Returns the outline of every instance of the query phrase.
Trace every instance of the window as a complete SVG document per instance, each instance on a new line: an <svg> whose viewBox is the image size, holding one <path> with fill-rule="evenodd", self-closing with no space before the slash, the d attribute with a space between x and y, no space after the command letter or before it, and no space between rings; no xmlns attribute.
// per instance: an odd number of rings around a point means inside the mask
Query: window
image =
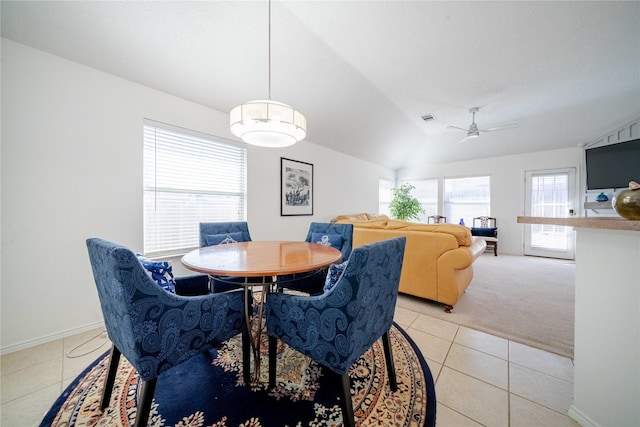
<svg viewBox="0 0 640 427"><path fill-rule="evenodd" d="M219 221L246 221L246 148L220 138L145 120L144 129L144 253L148 256L154 256L183 253L199 246L199 223Z"/></svg>
<svg viewBox="0 0 640 427"><path fill-rule="evenodd" d="M389 180L383 179L379 179L379 205L378 214L384 214L390 217L390 204L392 200L392 190L394 187L394 182Z"/></svg>
<svg viewBox="0 0 640 427"><path fill-rule="evenodd" d="M414 188L411 193L415 197L417 198L425 212L420 214L419 215L418 222L422 222L426 223L429 216L438 215L438 179L429 179L427 180L410 180L402 181L403 185L405 183L412 185Z"/></svg>
<svg viewBox="0 0 640 427"><path fill-rule="evenodd" d="M449 178L445 178L444 183L444 215L449 223L459 223L462 219L467 226L472 226L473 217L490 216L490 176L479 176L477 177Z"/></svg>

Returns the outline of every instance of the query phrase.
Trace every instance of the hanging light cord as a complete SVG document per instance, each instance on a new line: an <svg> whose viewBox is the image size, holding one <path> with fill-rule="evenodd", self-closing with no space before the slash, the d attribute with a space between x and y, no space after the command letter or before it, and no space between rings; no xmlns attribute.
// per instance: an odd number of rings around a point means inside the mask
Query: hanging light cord
<svg viewBox="0 0 640 427"><path fill-rule="evenodd" d="M269 0L268 7L269 7L268 16L268 100L271 101L271 0Z"/></svg>

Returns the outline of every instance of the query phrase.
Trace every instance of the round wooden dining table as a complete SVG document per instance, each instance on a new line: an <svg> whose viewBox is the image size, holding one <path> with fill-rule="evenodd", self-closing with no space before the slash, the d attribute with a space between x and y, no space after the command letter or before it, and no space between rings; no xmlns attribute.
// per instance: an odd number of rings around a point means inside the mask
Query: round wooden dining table
<svg viewBox="0 0 640 427"><path fill-rule="evenodd" d="M315 243L288 241L251 241L203 247L192 251L183 256L182 262L185 267L191 270L215 276L256 277L265 276L279 276L314 271L325 267L340 260L341 256L340 251L332 247Z"/></svg>
<svg viewBox="0 0 640 427"><path fill-rule="evenodd" d="M231 282L244 287L245 305L245 319L254 358L254 368L251 384L257 387L260 383L260 356L265 298L272 286L277 285L279 277L303 273L311 274L341 260L341 252L333 247L315 243L288 241L249 241L203 247L192 251L184 255L181 260L183 265L190 270L218 277L235 277L246 278L242 281ZM255 302L251 291L253 287L262 287L259 297ZM262 281L250 280L250 278L262 277Z"/></svg>

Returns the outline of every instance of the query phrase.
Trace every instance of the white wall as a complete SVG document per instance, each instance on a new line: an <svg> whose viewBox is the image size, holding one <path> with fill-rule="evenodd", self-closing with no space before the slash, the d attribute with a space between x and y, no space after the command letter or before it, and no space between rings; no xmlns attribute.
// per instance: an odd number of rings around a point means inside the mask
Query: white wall
<svg viewBox="0 0 640 427"><path fill-rule="evenodd" d="M574 400L568 414L585 427L610 426L640 426L640 262L640 232L627 230L611 230L587 228L578 228L577 233L575 287L575 345Z"/></svg>
<svg viewBox="0 0 640 427"><path fill-rule="evenodd" d="M2 38L2 147L1 208L2 234L0 291L1 295L1 335L0 352L5 353L78 332L100 324L102 319L85 246L87 237L100 237L120 243L136 251L142 250L142 122L147 118L227 138L233 138L228 129L228 115L10 41ZM248 147L248 219L253 239L303 239L310 221L326 221L338 214L377 210L378 178L395 179L393 171L305 142L285 149L276 150ZM314 164L314 216L280 217L280 156Z"/></svg>
<svg viewBox="0 0 640 427"><path fill-rule="evenodd" d="M518 215L524 215L525 172L530 171L575 167L577 177L581 176L583 148L572 148L539 152L519 155L514 155L435 165L425 165L420 168L406 169L398 171L398 179L421 179L472 176L484 176L489 175L491 179L491 215L496 217L499 230L499 253L522 255L524 242L523 227L515 221ZM581 193L576 190L574 206L577 214L581 214L582 210ZM581 184L577 183L577 188L582 188Z"/></svg>

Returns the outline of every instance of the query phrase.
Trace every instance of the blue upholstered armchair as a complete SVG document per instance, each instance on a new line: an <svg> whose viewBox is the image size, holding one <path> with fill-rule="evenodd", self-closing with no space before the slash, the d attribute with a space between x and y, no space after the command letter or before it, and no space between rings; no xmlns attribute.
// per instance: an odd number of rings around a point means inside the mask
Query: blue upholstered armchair
<svg viewBox="0 0 640 427"><path fill-rule="evenodd" d="M244 301L242 291L189 297L181 296L168 292L153 281L134 253L122 246L101 239L93 238L87 240L88 252L108 335L113 344L101 404L102 409L108 407L120 356L124 355L139 373L141 384L135 426L146 426L158 376L163 372L209 349L238 334L243 333L243 366L245 382L249 380L249 364L248 337L244 317Z"/></svg>
<svg viewBox="0 0 640 427"><path fill-rule="evenodd" d="M236 222L211 222L199 224L199 243L201 247L230 243L252 241L247 222L241 221ZM190 281L184 281L180 284L176 283L176 293L182 295L203 295L210 292L223 292L240 288L240 285L233 285L233 282L243 281L245 278L218 277L212 277L210 278L206 275L195 275L190 277ZM261 278L252 278L252 280L261 281Z"/></svg>
<svg viewBox="0 0 640 427"><path fill-rule="evenodd" d="M315 243L328 244L341 251L342 256L342 260L347 260L351 254L353 238L353 224L340 224L311 222L305 241ZM280 288L285 288L308 293L314 295L322 292L325 282L327 274L326 269L312 274L302 274L291 276L281 278Z"/></svg>
<svg viewBox="0 0 640 427"><path fill-rule="evenodd" d="M340 236L340 242L336 244L336 248L340 250L342 255L342 260L347 260L351 254L353 238L353 224L346 224L326 223L312 222L309 227L305 242L322 243L322 236L328 236L330 244L333 243L332 239L336 236Z"/></svg>
<svg viewBox="0 0 640 427"><path fill-rule="evenodd" d="M200 247L210 246L216 244L220 244L222 239L226 238L228 236L237 242L243 242L252 240L250 235L247 222L241 221L236 222L221 222L199 223L199 237Z"/></svg>
<svg viewBox="0 0 640 427"><path fill-rule="evenodd" d="M343 418L345 426L353 426L354 422L349 380L347 373L351 365L370 348L377 339L382 338L391 387L394 392L397 387L388 330L392 326L404 253L406 237L399 237L362 246L353 250L342 274L331 288L316 296L296 295L285 293L272 293L267 296L266 325L269 336L270 385L274 386L276 373L276 339L281 339L292 348L306 355L340 376L340 392L343 404Z"/></svg>

